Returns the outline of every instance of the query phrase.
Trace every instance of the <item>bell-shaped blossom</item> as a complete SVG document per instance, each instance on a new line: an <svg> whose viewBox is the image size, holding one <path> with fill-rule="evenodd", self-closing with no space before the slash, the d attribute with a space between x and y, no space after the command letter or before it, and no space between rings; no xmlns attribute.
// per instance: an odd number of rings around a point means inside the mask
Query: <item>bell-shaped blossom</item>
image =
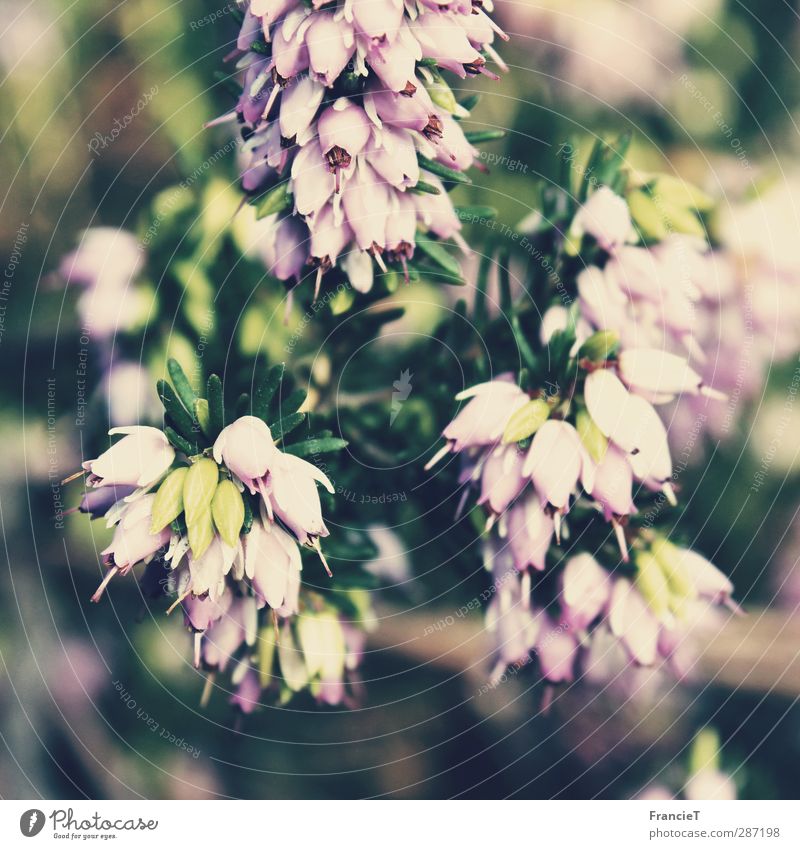
<svg viewBox="0 0 800 849"><path fill-rule="evenodd" d="M632 496L633 480L633 472L628 455L613 443L608 445L607 449L601 461L597 463L592 495L602 508L606 520L610 520L613 515L620 516L626 516L636 511Z"/></svg>
<svg viewBox="0 0 800 849"><path fill-rule="evenodd" d="M469 400L455 418L441 433L453 450L461 451L468 447L494 444L500 440L509 418L528 400L528 396L522 391L516 383L501 378L489 382L475 385L456 396L456 400Z"/></svg>
<svg viewBox="0 0 800 849"><path fill-rule="evenodd" d="M214 599L207 595L202 597L190 594L181 601L187 626L197 632L204 632L214 623L226 615L233 602L234 598L231 589L227 588L218 598Z"/></svg>
<svg viewBox="0 0 800 849"><path fill-rule="evenodd" d="M256 519L249 534L245 537L245 573L251 579L253 588L260 606L267 604L281 615L286 616L297 613L302 564L297 542L277 525Z"/></svg>
<svg viewBox="0 0 800 849"><path fill-rule="evenodd" d="M258 624L256 602L253 597L240 597L234 599L225 615L212 622L202 638L202 658L207 666L224 671L234 656L243 645L253 646L256 641Z"/></svg>
<svg viewBox="0 0 800 849"><path fill-rule="evenodd" d="M233 706L237 708L245 714L250 714L261 705L261 688L257 671L250 667L243 667L244 671L242 677L233 681L236 688L229 701Z"/></svg>
<svg viewBox="0 0 800 849"><path fill-rule="evenodd" d="M562 587L559 599L565 623L575 630L582 630L588 627L605 609L611 593L611 581L608 574L588 552L571 557L567 562L562 577Z"/></svg>
<svg viewBox="0 0 800 849"><path fill-rule="evenodd" d="M175 457L175 452L164 433L157 428L144 426L115 427L109 431L109 435L124 434L124 437L94 460L85 461L81 466L90 473L87 481L90 486L102 486L123 485L148 488L158 481L170 467Z"/></svg>
<svg viewBox="0 0 800 849"><path fill-rule="evenodd" d="M319 495L316 484L321 483L329 492L334 493L334 487L326 475L314 465L298 457L281 453L277 461L271 469L263 494L268 507L292 532L301 544L312 542L317 538L327 536L329 532L323 521Z"/></svg>
<svg viewBox="0 0 800 849"><path fill-rule="evenodd" d="M253 416L242 416L221 431L213 446L213 455L216 462L225 464L253 494L257 491L257 481L265 477L270 468L277 460L280 453L276 447L269 428L263 420Z"/></svg>
<svg viewBox="0 0 800 849"><path fill-rule="evenodd" d="M194 557L191 551L187 552L188 567L191 578L189 588L194 595L202 595L207 593L212 600L216 601L222 596L225 590L225 576L230 572L236 558L241 556L241 545L234 547L227 545L220 536L215 534L209 546L199 558Z"/></svg>
<svg viewBox="0 0 800 849"><path fill-rule="evenodd" d="M523 473L524 456L515 445L508 445L494 450L485 461L481 477L481 495L478 501L479 504L487 503L492 511L498 514L504 513L511 503L520 493L526 484L527 480Z"/></svg>
<svg viewBox="0 0 800 849"><path fill-rule="evenodd" d="M648 666L655 662L658 650L659 623L640 593L626 578L620 578L615 581L609 604L609 622L612 634L621 640L633 659L640 664Z"/></svg>
<svg viewBox="0 0 800 849"><path fill-rule="evenodd" d="M556 623L545 613L541 613L541 622L535 648L541 671L544 678L553 683L572 681L574 677L575 667L579 645L568 623L564 622Z"/></svg>
<svg viewBox="0 0 800 849"><path fill-rule="evenodd" d="M586 492L592 493L594 477L594 464L585 449L575 428L567 422L550 419L539 428L532 441L522 469L523 475L530 476L543 501L560 511L566 511L570 497L581 479Z"/></svg>
<svg viewBox="0 0 800 849"><path fill-rule="evenodd" d="M626 201L606 186L599 186L577 212L570 229L570 234L579 237L585 233L593 237L604 250L610 252L630 239L633 230L630 212Z"/></svg>
<svg viewBox="0 0 800 849"><path fill-rule="evenodd" d="M516 569L523 572L530 566L539 571L544 570L546 557L554 532L554 523L552 518L543 508L537 495L531 492L514 504L508 512L507 531L508 544L512 552Z"/></svg>
<svg viewBox="0 0 800 849"><path fill-rule="evenodd" d="M129 570L137 563L150 557L160 548L169 542L171 532L168 527L154 534L150 532L153 502L156 496L149 494L127 505L115 530L113 538L108 547L101 552L105 559L123 573Z"/></svg>
<svg viewBox="0 0 800 849"><path fill-rule="evenodd" d="M640 394L647 395L653 403L664 403L671 400L677 395L685 392L692 394L700 393L724 399L720 394L703 385L702 377L690 367L684 358L659 349L627 349L620 354L618 364L619 373L624 383Z"/></svg>

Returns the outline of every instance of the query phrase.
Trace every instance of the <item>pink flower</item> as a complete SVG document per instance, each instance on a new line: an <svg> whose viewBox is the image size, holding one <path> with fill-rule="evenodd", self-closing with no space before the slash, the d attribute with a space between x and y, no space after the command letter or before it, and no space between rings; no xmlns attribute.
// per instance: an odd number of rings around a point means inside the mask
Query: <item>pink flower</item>
<svg viewBox="0 0 800 849"><path fill-rule="evenodd" d="M684 358L658 349L627 349L620 354L618 365L620 375L624 383L640 394L644 394L654 403L665 403L684 392L692 394L700 393L725 400L725 396L703 385L701 376L690 367Z"/></svg>
<svg viewBox="0 0 800 849"><path fill-rule="evenodd" d="M478 504L488 503L490 508L497 514L503 514L510 504L520 493L527 482L522 473L524 457L514 444L495 449L484 462L481 478L482 491Z"/></svg>
<svg viewBox="0 0 800 849"><path fill-rule="evenodd" d="M531 492L514 504L508 512L508 538L516 569L522 572L530 566L538 570L544 570L546 557L554 531L554 520L544 511L536 494Z"/></svg>
<svg viewBox="0 0 800 849"><path fill-rule="evenodd" d="M584 448L575 428L567 422L549 419L536 432L523 465L522 474L531 477L542 500L560 511L565 511L579 479L587 492L591 493L593 484L594 464Z"/></svg>
<svg viewBox="0 0 800 849"><path fill-rule="evenodd" d="M94 487L119 485L149 488L163 476L171 465L175 457L175 452L162 431L154 427L138 426L112 428L108 435L125 434L124 438L117 442L96 459L85 461L81 467L90 473L87 483Z"/></svg>
<svg viewBox="0 0 800 849"><path fill-rule="evenodd" d="M137 563L150 557L170 540L171 530L167 527L155 534L150 533L153 503L156 496L150 493L127 505L115 530L113 538L108 547L101 552L105 559L123 573L129 570Z"/></svg>
<svg viewBox="0 0 800 849"><path fill-rule="evenodd" d="M627 241L632 234L632 224L627 202L606 186L599 186L577 212L571 226L570 233L578 237L585 233L593 237L604 250L610 252Z"/></svg>
<svg viewBox="0 0 800 849"><path fill-rule="evenodd" d="M560 600L564 620L572 629L581 630L586 628L605 610L611 591L611 583L608 573L600 566L592 555L584 553L572 557L568 560L562 576L562 589Z"/></svg>
<svg viewBox="0 0 800 849"><path fill-rule="evenodd" d="M607 522L613 515L625 516L635 512L635 506L632 498L633 472L627 455L617 445L609 444L603 458L597 465L592 495L601 506Z"/></svg>
<svg viewBox="0 0 800 849"><path fill-rule="evenodd" d="M659 623L638 590L634 588L626 578L618 578L615 583L610 599L609 614L609 622L612 634L621 640L633 659L643 665L649 666L655 662L657 655L659 631Z"/></svg>
<svg viewBox="0 0 800 849"><path fill-rule="evenodd" d="M237 685L235 691L228 701L245 714L250 714L261 705L261 688L257 671L250 667L243 667L244 673L238 681L233 681Z"/></svg>
<svg viewBox="0 0 800 849"><path fill-rule="evenodd" d="M468 400L467 404L444 430L442 436L451 443L454 450L460 451L467 447L493 444L499 440L511 415L529 399L517 384L503 379L496 379L490 382L479 384L456 395L456 400Z"/></svg>
<svg viewBox="0 0 800 849"><path fill-rule="evenodd" d="M233 602L233 595L229 588L218 599L212 599L208 596L201 597L191 594L182 600L182 605L187 626L197 632L204 632L214 623L226 615Z"/></svg>
<svg viewBox="0 0 800 849"><path fill-rule="evenodd" d="M270 468L277 460L280 453L276 447L269 428L263 420L253 416L243 416L224 428L216 439L213 448L214 459L219 464L224 462L228 469L235 474L252 493L256 492L258 487L257 482L265 476Z"/></svg>
<svg viewBox="0 0 800 849"><path fill-rule="evenodd" d="M230 661L242 645L255 645L257 634L257 611L255 599L248 597L234 598L226 614L211 624L204 634L202 644L202 658L208 666L224 671Z"/></svg>
<svg viewBox="0 0 800 849"><path fill-rule="evenodd" d="M216 601L221 598L225 590L225 576L230 572L236 558L241 556L241 543L236 547L232 547L223 542L219 535L215 534L209 546L199 558L194 558L190 551L187 554L190 577L190 590L195 595L202 595L207 593L212 600ZM178 564L173 561L173 568Z"/></svg>
<svg viewBox="0 0 800 849"><path fill-rule="evenodd" d="M573 681L574 675L574 670L578 649L578 644L575 638L570 632L569 625L563 622L555 624L546 613L541 613L541 623L536 644L536 651L542 673L545 678L552 683Z"/></svg>
<svg viewBox="0 0 800 849"><path fill-rule="evenodd" d="M329 533L323 521L320 500L316 485L319 481L329 492L334 493L334 487L325 474L315 466L302 459L289 454L281 453L278 460L270 470L264 493L264 497L268 507L294 534L300 543L304 544Z"/></svg>
<svg viewBox="0 0 800 849"><path fill-rule="evenodd" d="M302 565L300 553L296 541L274 523L264 524L260 519L256 519L249 534L244 538L245 560L245 573L251 578L254 591L260 607L266 604L283 616L288 616L298 612L298 600Z"/></svg>

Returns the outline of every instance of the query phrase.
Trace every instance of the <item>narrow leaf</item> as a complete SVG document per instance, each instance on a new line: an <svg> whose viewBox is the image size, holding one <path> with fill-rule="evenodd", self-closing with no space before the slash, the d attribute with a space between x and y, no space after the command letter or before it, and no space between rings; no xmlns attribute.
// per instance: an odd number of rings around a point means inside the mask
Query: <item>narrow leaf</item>
<svg viewBox="0 0 800 849"><path fill-rule="evenodd" d="M254 390L252 409L252 414L266 421L268 416L269 406L276 391L282 379L285 369L285 364L277 364L270 369L265 377L259 381Z"/></svg>
<svg viewBox="0 0 800 849"><path fill-rule="evenodd" d="M477 144L502 139L507 135L506 131L501 129L496 129L494 130L485 130L469 132L465 132L465 138L472 144Z"/></svg>
<svg viewBox="0 0 800 849"><path fill-rule="evenodd" d="M304 458L318 454L337 451L344 448L349 444L346 440L334 437L324 437L322 438L314 438L284 447L285 453Z"/></svg>
<svg viewBox="0 0 800 849"><path fill-rule="evenodd" d="M302 423L306 417L306 413L294 413L280 419L278 422L270 425L271 432L274 439L279 440L284 439L288 434Z"/></svg>
<svg viewBox="0 0 800 849"><path fill-rule="evenodd" d="M471 184L472 180L464 173L447 167L418 153L417 159L421 168L440 177L444 180L455 183L467 184Z"/></svg>
<svg viewBox="0 0 800 849"><path fill-rule="evenodd" d="M170 358L167 364L169 374L176 392L181 402L187 411L193 411L197 396L192 387L183 369L177 360Z"/></svg>
<svg viewBox="0 0 800 849"><path fill-rule="evenodd" d="M461 279L461 267L457 261L447 250L441 243L425 239L418 239L416 245L425 255L450 274Z"/></svg>
<svg viewBox="0 0 800 849"><path fill-rule="evenodd" d="M176 430L190 442L194 440L194 423L193 418L181 402L172 386L166 380L158 380L157 385L157 390L166 411L175 426Z"/></svg>
<svg viewBox="0 0 800 849"><path fill-rule="evenodd" d="M207 384L207 390L209 414L209 438L215 439L224 426L224 412L223 389L220 378L216 374L212 374L209 378Z"/></svg>

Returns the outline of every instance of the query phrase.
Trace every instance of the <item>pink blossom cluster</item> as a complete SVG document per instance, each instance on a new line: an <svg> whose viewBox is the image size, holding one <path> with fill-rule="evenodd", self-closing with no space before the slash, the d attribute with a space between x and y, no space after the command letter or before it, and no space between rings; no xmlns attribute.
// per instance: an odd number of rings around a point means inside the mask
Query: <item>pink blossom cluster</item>
<svg viewBox="0 0 800 849"><path fill-rule="evenodd" d="M194 666L221 672L231 668L236 704L248 711L256 706L261 688L275 683L273 654L289 692L309 687L321 700L335 704L345 699L345 681L352 675L361 652L361 631L342 619L320 596L301 593L301 545L315 549L330 574L318 540L330 534L323 520L317 483L334 492L330 480L315 465L278 449L266 423L253 416L242 416L221 430L210 455L188 458L178 455L162 429L141 426L113 429L110 434L124 437L95 459L83 463L88 489L79 508L95 517L103 516L115 534L101 555L109 569L92 599L97 602L114 575L130 573L136 565L151 563L169 571L167 584L176 598L169 611L181 604L187 625L194 635ZM202 514L206 500L212 537L199 546L193 535L193 516ZM189 472L197 463L205 463L206 484L188 486ZM257 497L257 508L249 528L244 526L244 500L248 495ZM290 622L298 618L299 643ZM174 519L185 515L185 526L176 526ZM265 627L260 611L270 615Z"/></svg>
<svg viewBox="0 0 800 849"><path fill-rule="evenodd" d="M575 385L550 394L526 392L507 375L469 389L456 397L468 402L442 432L446 443L427 467L453 452L460 456L465 499L473 487L479 491L477 501L488 511L486 568L493 574L496 593L487 615L490 629L498 636L498 671L535 651L545 676L551 681L570 680L586 633L599 640L606 631L624 643L632 660L649 666L659 657L677 656L686 601L728 599L732 588L722 574L700 556L662 541L659 561L651 554L653 531L629 527L629 519L637 513L635 499L659 490L674 505L673 468L666 429L655 407L685 393L697 395L709 391L683 358L659 349L627 349L598 364L586 363ZM571 515L577 506L581 523L595 515L610 523L619 548L619 577L602 568L589 553L573 555L564 567L558 546L571 537ZM538 604L533 575L558 573L561 591L554 603Z"/></svg>
<svg viewBox="0 0 800 849"><path fill-rule="evenodd" d="M602 680L612 679L629 663L647 667L666 662L678 677L689 673L696 647L716 604L735 606L731 600L732 584L716 567L696 552L676 546L656 535L644 540L633 556L637 566L632 575L616 566L604 567L592 553L577 553L558 563L557 594L543 593L542 597L518 571L512 540L493 536L486 546L485 565L492 576L494 592L486 614L487 628L494 641L496 661L491 680L499 681L507 667L525 665L535 656L543 679L552 683L573 681L579 675Z"/></svg>
<svg viewBox="0 0 800 849"><path fill-rule="evenodd" d="M291 206L266 216L259 250L271 273L280 279L299 281L310 267L317 269L316 286L327 269L339 265L359 292L372 288L373 262L384 270L389 262L404 266L413 255L418 230L460 243L460 221L438 176L426 174L422 185L419 156L457 172L474 166L477 153L457 121L467 115L434 68L445 69L462 78L487 73L486 56L503 66L492 45L495 35L506 37L486 13L492 5L465 0L445 4L432 0L346 0L331 4L293 0L249 0L237 43L238 67L243 71L243 90L235 112L223 118L239 119L245 130L243 189L259 194L283 183Z"/></svg>

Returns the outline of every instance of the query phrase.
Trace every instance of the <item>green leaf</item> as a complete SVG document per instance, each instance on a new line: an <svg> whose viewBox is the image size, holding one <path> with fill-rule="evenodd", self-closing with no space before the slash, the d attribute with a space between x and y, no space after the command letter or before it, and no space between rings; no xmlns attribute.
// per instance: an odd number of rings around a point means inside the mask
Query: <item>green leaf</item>
<svg viewBox="0 0 800 849"><path fill-rule="evenodd" d="M249 393L241 393L234 406L235 416L238 417L251 414L251 399Z"/></svg>
<svg viewBox="0 0 800 849"><path fill-rule="evenodd" d="M254 520L254 515L250 499L244 496L243 500L244 512L244 516L242 530L243 535L249 534L252 528Z"/></svg>
<svg viewBox="0 0 800 849"><path fill-rule="evenodd" d="M255 204L257 221L270 215L279 213L289 208L292 202L292 195L289 190L289 182L287 181L276 186L267 192L257 200Z"/></svg>
<svg viewBox="0 0 800 849"><path fill-rule="evenodd" d="M468 111L470 111L475 108L481 97L479 94L473 94L463 99L460 103L461 107Z"/></svg>
<svg viewBox="0 0 800 849"><path fill-rule="evenodd" d="M479 223L482 221L494 220L498 214L498 209L488 206L456 206L455 210L461 221L467 223Z"/></svg>
<svg viewBox="0 0 800 849"><path fill-rule="evenodd" d="M206 506L204 510L194 516L191 520L187 517L187 533L190 546L194 559L200 558L206 551L213 540L214 534L214 528L211 510L210 506Z"/></svg>
<svg viewBox="0 0 800 849"><path fill-rule="evenodd" d="M413 186L408 188L407 191L417 194L429 194L438 195L442 194L441 189L434 185L418 179L418 182Z"/></svg>
<svg viewBox="0 0 800 849"><path fill-rule="evenodd" d="M176 392L182 404L187 411L192 411L197 397L183 369L177 360L170 358L167 363L168 371Z"/></svg>
<svg viewBox="0 0 800 849"><path fill-rule="evenodd" d="M181 467L170 473L162 483L156 493L152 508L150 533L154 534L159 532L177 518L183 510L183 488L186 475L189 467Z"/></svg>
<svg viewBox="0 0 800 849"><path fill-rule="evenodd" d="M204 457L196 461L189 469L184 480L183 495L184 509L188 525L198 516L210 506L216 490L219 478L219 468L213 459Z"/></svg>
<svg viewBox="0 0 800 849"><path fill-rule="evenodd" d="M194 409L195 417L202 431L207 437L211 437L210 419L209 408L209 404L207 400L203 398L198 398L195 402Z"/></svg>
<svg viewBox="0 0 800 849"><path fill-rule="evenodd" d="M440 242L424 239L418 239L416 245L426 256L450 274L461 279L461 268L458 262Z"/></svg>
<svg viewBox="0 0 800 849"><path fill-rule="evenodd" d="M252 407L253 411L253 415L267 422L269 406L285 372L285 364L277 364L271 368L263 379L259 380L254 390Z"/></svg>
<svg viewBox="0 0 800 849"><path fill-rule="evenodd" d="M344 448L349 444L346 440L334 437L311 438L310 439L284 447L284 452L299 457L306 457L318 454L337 451Z"/></svg>
<svg viewBox="0 0 800 849"><path fill-rule="evenodd" d="M493 130L486 130L469 132L465 132L465 138L472 144L476 144L503 139L507 134L505 130L499 129Z"/></svg>
<svg viewBox="0 0 800 849"><path fill-rule="evenodd" d="M187 439L190 443L195 441L195 424L191 415L182 404L171 385L166 380L158 380L157 385L157 390L166 411L175 427L176 431Z"/></svg>
<svg viewBox="0 0 800 849"><path fill-rule="evenodd" d="M549 406L545 400L540 398L530 400L513 414L508 421L502 437L503 443L507 444L521 441L533 435L549 417L551 411Z"/></svg>
<svg viewBox="0 0 800 849"><path fill-rule="evenodd" d="M305 403L307 396L306 390L299 388L288 395L281 403L279 416L284 417L295 412Z"/></svg>
<svg viewBox="0 0 800 849"><path fill-rule="evenodd" d="M304 421L306 417L306 413L294 413L280 419L278 422L270 425L271 432L274 439L279 440L284 439L287 435Z"/></svg>
<svg viewBox="0 0 800 849"><path fill-rule="evenodd" d="M211 510L214 523L223 541L231 547L236 547L245 516L244 502L241 494L233 482L227 479L219 482L211 503Z"/></svg>
<svg viewBox="0 0 800 849"><path fill-rule="evenodd" d="M168 425L164 427L164 432L171 444L180 451L190 456L197 453L197 446L191 443L178 434L173 428Z"/></svg>
<svg viewBox="0 0 800 849"><path fill-rule="evenodd" d="M223 388L220 378L216 374L212 374L209 378L207 384L208 407L209 413L209 438L213 440L217 437L224 426L224 411Z"/></svg>
<svg viewBox="0 0 800 849"><path fill-rule="evenodd" d="M447 167L418 153L417 157L420 167L425 170L438 176L444 180L455 183L468 184L472 184L472 180L464 173Z"/></svg>

